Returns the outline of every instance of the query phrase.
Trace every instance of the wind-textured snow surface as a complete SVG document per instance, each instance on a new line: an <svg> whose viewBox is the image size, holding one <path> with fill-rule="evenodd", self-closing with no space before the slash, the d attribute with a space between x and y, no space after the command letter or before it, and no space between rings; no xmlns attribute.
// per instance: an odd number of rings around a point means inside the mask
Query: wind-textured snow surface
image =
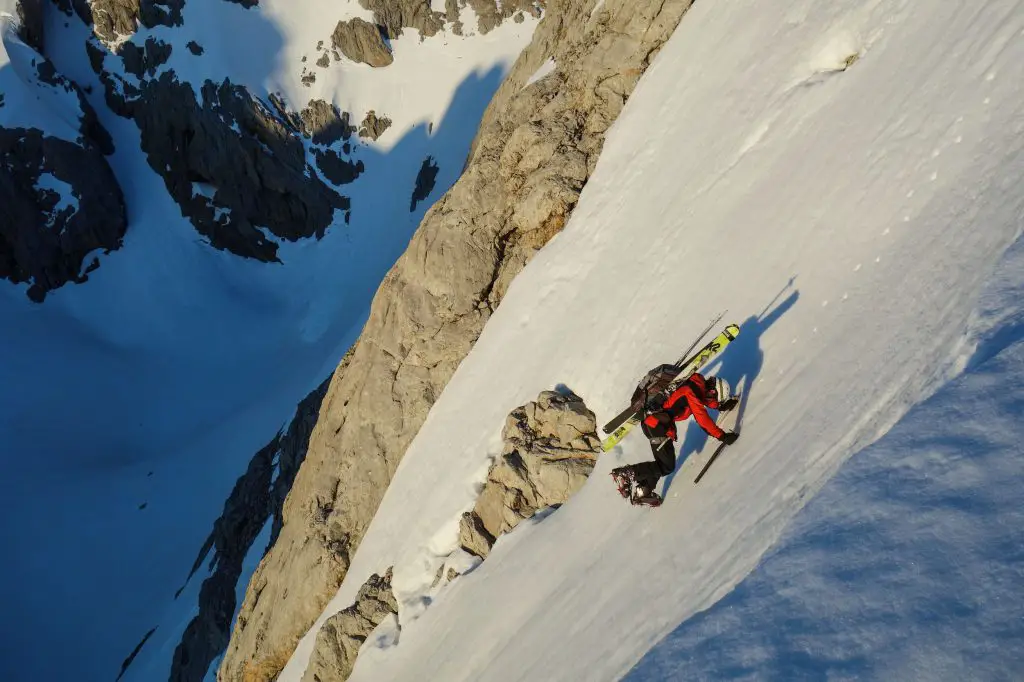
<svg viewBox="0 0 1024 682"><path fill-rule="evenodd" d="M565 230L521 274L411 445L329 611L346 607L367 575L394 565L402 628L397 646L365 646L351 680L610 680L622 677L661 639L724 598L751 572L791 520L853 454L865 448L966 367L978 347L979 293L1022 228L1024 212L1024 3L1011 0L989 2L805 1L781 6L743 0L731 3L696 3L646 74L608 137L600 162ZM650 457L646 441L636 434L599 461L591 481L559 510L504 537L484 563L437 594L429 593L435 571L455 545L459 513L471 507L508 411L560 383L582 396L602 421L620 410L637 380L648 368L672 358L722 308L743 332L710 368L743 392L740 441L724 453L698 487L691 483L705 456L705 439L692 424L678 446L689 459L667 485L665 504L658 510L632 508L619 500L607 474L614 466ZM989 624L1000 620L1005 598L1020 601L1019 582L999 581L976 607ZM929 614L912 611L921 637L919 652L943 637L928 627ZM931 403L905 428L914 432L945 403ZM993 372L1020 372L1013 355L992 364ZM683 660L673 669L686 678L702 674ZM928 457L926 448L905 451L906 462ZM907 509L931 498L908 491ZM873 635L901 625L883 618ZM887 499L880 491L863 490L864 499ZM878 546L898 554L905 546L895 542ZM295 664L280 679L298 680ZM1000 537L1012 548L1015 529ZM989 310L989 320L1013 318ZM763 627L786 626L764 618Z"/></svg>
<svg viewBox="0 0 1024 682"><path fill-rule="evenodd" d="M380 281L405 247L428 207L457 179L483 112L508 69L529 40L538 21L508 22L486 36L457 37L444 32L423 41L414 29L391 43L397 60L384 70L348 63L313 68L318 40L328 43L336 22L365 10L352 2L265 0L251 10L230 2L186 2L183 28L140 28L137 43L152 35L174 46L167 68L198 89L207 77L219 84L226 76L265 100L270 93L284 93L290 109L301 110L313 96L332 101L359 121L369 108L395 122L378 144L352 138L367 171L340 191L353 200L350 224L339 211L323 239L281 244L279 264L258 263L212 249L191 226L145 159L136 123L111 114L84 50L88 29L77 19L47 8L48 53L58 71L91 88L90 101L115 141L116 153L108 159L124 192L130 221L123 248L104 256L86 284L61 287L40 306L27 301L22 287L0 283L0 434L4 472L0 480L0 543L7 557L0 593L9 624L0 640L0 678L7 680L112 680L144 633L157 628L121 679L127 681L165 678L183 629L195 614L202 571L183 584L227 497L252 456L289 422L297 403L328 376L357 336ZM0 116L73 140L78 133L65 124L26 112L17 79L25 82L31 51L14 36L12 0L0 0L0 86L6 97ZM441 167L429 199L407 210L417 173L428 154ZM315 90L301 85L302 55L317 74ZM206 51L196 57L184 45L195 39ZM266 544L247 563L243 586Z"/></svg>

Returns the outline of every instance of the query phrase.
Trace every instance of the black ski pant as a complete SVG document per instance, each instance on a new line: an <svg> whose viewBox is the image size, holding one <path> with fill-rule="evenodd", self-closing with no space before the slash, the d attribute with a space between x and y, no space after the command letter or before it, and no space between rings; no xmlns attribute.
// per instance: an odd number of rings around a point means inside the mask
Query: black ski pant
<svg viewBox="0 0 1024 682"><path fill-rule="evenodd" d="M644 462L632 465L637 484L649 490L653 489L661 477L669 475L675 470L676 462L675 442L668 435L668 427L661 424L651 427L642 422L642 430L650 440L654 461Z"/></svg>

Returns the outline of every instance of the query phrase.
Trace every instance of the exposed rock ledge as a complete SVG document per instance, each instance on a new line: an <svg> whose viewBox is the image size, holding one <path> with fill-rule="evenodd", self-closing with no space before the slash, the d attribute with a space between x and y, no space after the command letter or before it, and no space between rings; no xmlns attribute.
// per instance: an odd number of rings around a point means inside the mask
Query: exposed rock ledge
<svg viewBox="0 0 1024 682"><path fill-rule="evenodd" d="M314 651L309 665L303 677L303 682L344 682L350 675L360 648L376 627L387 617L397 613L397 601L391 588L392 568L382 577L374 573L359 590L354 604L329 618L318 632Z"/></svg>
<svg viewBox="0 0 1024 682"><path fill-rule="evenodd" d="M464 552L486 559L494 540L543 509L561 505L583 486L593 469L600 447L595 416L579 397L569 391L543 391L536 401L516 408L508 417L502 434L505 444L502 455L491 467L475 508L463 516L460 532L461 550L452 554L440 568L433 585L439 589L460 575L452 563L464 564ZM383 579L375 573L359 591L354 604L329 618L317 634L315 645L302 682L343 682L348 679L360 648L373 630L390 614L397 614L397 603L390 589L391 568Z"/></svg>
<svg viewBox="0 0 1024 682"><path fill-rule="evenodd" d="M427 213L410 246L382 283L347 371L334 374L306 459L284 506L284 529L251 580L218 680L272 680L340 584L350 564L350 556L362 538L405 451L437 397L472 346L515 274L563 226L596 162L607 129L617 117L638 80L691 4L689 0L608 0L591 16L595 0L561 0L549 3L547 14L486 112L462 177ZM554 73L526 87L526 82L549 57L558 65Z"/></svg>
<svg viewBox="0 0 1024 682"><path fill-rule="evenodd" d="M534 401L518 408L509 415L503 431L504 448L501 456L490 469L483 489L473 510L464 514L460 526L460 544L464 550L485 559L496 539L542 509L563 504L584 485L593 469L600 446L595 415L576 394L545 391Z"/></svg>

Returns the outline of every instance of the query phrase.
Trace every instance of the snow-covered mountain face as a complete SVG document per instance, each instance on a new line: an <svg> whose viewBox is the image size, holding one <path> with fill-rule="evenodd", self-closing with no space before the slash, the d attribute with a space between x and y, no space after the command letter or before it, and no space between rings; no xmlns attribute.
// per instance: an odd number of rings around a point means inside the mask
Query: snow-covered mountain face
<svg viewBox="0 0 1024 682"><path fill-rule="evenodd" d="M996 312L984 310L981 294L1009 247L1019 241L1024 213L1024 2L801 1L781 7L755 2L695 3L629 100L565 229L519 275L412 442L322 622L351 605L370 575L388 575L398 604L397 619L384 619L362 649L351 680L613 680L625 676L660 639L676 633L635 672L635 679L759 677L790 679L845 677L960 680L980 658L988 680L1018 676L1021 623L1019 516L1009 492L1024 481L1019 444L1020 300L1018 284ZM740 436L696 487L692 481L712 449L693 424L676 445L686 460L666 484L666 503L657 510L634 509L621 502L607 475L614 466L650 458L648 443L636 435L599 460L587 485L560 509L499 539L482 565L442 587L436 578L459 552L459 519L475 505L488 464L502 452L496 438L511 410L560 383L574 390L603 421L620 410L640 375L675 356L705 322L724 308L742 334L708 369L741 390ZM801 523L814 537L793 539L736 598L720 603L750 573L800 510L858 452L868 460L830 491L826 503L851 493L879 505L875 511L835 505L820 523ZM702 668L722 627L743 627L755 612L757 649L747 659L744 638L726 632L733 651ZM963 560L978 582L964 599L943 597L940 585L971 582L954 572L935 573L945 560ZM963 453L996 463L1017 485L986 489ZM308 679L315 626L278 679ZM892 537L850 538L859 525L897 516L904 522ZM772 589L813 594L812 603L791 599L809 621L795 624ZM885 553L876 565L862 555L845 574L842 541L861 551ZM833 598L856 623L853 637L828 620ZM889 448L901 450L891 463L899 510L885 505ZM865 449L932 395L878 451ZM986 388L1014 395L999 407L983 396ZM946 388L978 406L955 409ZM989 544L972 542L971 527L983 528ZM938 534L933 552L914 533ZM986 434L986 408L1000 434ZM984 369L977 362L1011 345ZM978 375L949 384L966 367ZM961 427L929 428L947 417ZM988 635L998 632L1006 646L994 647ZM948 472L973 475L959 485ZM901 564L923 558L922 571ZM1021 281L1019 258L1009 278Z"/></svg>
<svg viewBox="0 0 1024 682"><path fill-rule="evenodd" d="M2 665L4 679L111 679L148 632L124 679L166 678L187 625L194 648L181 649L176 679L200 679L224 643L242 584L272 535L273 505L278 509L299 463L280 453L306 438L327 378L355 338L381 279L404 248L427 209L459 176L481 115L509 67L536 27L543 2L347 2L264 0L2 1L0 15L0 337L2 405L4 547L17 559L8 564L2 599L21 626L4 638ZM62 656L51 656L51 642L60 641ZM249 482L232 487L248 466ZM199 599L201 580L215 577ZM30 633L51 632L48 643Z"/></svg>

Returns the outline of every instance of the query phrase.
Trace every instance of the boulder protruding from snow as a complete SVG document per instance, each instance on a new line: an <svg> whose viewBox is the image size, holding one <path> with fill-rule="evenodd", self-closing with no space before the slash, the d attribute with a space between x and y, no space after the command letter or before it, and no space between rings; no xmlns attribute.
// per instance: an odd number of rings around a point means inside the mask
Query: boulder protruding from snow
<svg viewBox="0 0 1024 682"><path fill-rule="evenodd" d="M350 117L348 112L342 112L332 104L320 99L314 99L309 102L307 106L300 114L301 126L304 133L311 138L314 144L330 145L338 140L348 140L356 128L350 124Z"/></svg>
<svg viewBox="0 0 1024 682"><path fill-rule="evenodd" d="M502 434L505 444L502 454L491 468L474 510L465 514L460 525L460 540L463 549L477 556L485 557L496 539L542 509L562 504L581 488L593 470L600 447L595 415L586 406L580 397L570 392L543 391L537 400L515 409L508 417Z"/></svg>
<svg viewBox="0 0 1024 682"><path fill-rule="evenodd" d="M363 138L368 138L375 141L392 125L392 120L384 116L378 116L374 110L370 110L366 115L359 128L358 135Z"/></svg>
<svg viewBox="0 0 1024 682"><path fill-rule="evenodd" d="M359 18L354 18L347 21L343 21L338 23L332 36L332 42L346 57L353 61L366 64L373 67L382 67L390 65L393 61L393 57L378 26Z"/></svg>
<svg viewBox="0 0 1024 682"><path fill-rule="evenodd" d="M383 577L374 573L359 590L354 604L328 619L317 634L314 648L309 664L303 677L303 682L342 682L349 677L361 646L377 626L389 616L397 613L397 603L391 587L392 569L389 568Z"/></svg>

